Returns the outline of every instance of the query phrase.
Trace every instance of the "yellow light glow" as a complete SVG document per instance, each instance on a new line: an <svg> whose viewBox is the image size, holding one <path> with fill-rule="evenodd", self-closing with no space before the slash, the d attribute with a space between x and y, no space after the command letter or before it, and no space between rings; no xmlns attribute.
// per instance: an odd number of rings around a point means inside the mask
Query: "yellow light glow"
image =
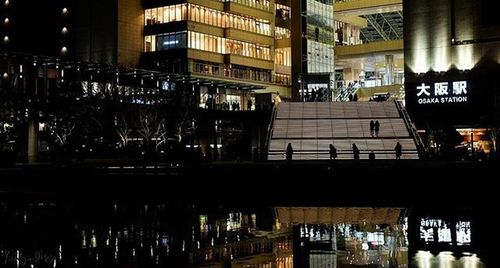
<svg viewBox="0 0 500 268"><path fill-rule="evenodd" d="M429 71L428 58L427 50L421 49L417 49L419 50L414 50L413 57L414 61L413 72L416 73L425 73Z"/></svg>
<svg viewBox="0 0 500 268"><path fill-rule="evenodd" d="M457 46L456 51L457 54L456 65L459 70L469 70L473 68L476 63L474 59L474 57L473 53L474 53L472 45L459 45L461 46Z"/></svg>
<svg viewBox="0 0 500 268"><path fill-rule="evenodd" d="M433 51L433 63L432 67L434 71L439 72L445 72L449 70L450 66L450 47L446 46L442 46L444 47L435 48Z"/></svg>

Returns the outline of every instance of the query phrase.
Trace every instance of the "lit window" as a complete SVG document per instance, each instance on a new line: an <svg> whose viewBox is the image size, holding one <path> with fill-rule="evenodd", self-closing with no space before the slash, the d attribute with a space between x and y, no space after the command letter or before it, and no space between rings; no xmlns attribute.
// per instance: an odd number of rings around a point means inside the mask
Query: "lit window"
<svg viewBox="0 0 500 268"><path fill-rule="evenodd" d="M68 13L68 9L66 7L62 9L62 14L65 15Z"/></svg>
<svg viewBox="0 0 500 268"><path fill-rule="evenodd" d="M68 32L68 31L67 27L63 27L61 32L63 33L61 34L67 34Z"/></svg>
<svg viewBox="0 0 500 268"><path fill-rule="evenodd" d="M9 18L5 18L4 20L4 24L8 24L10 22Z"/></svg>
<svg viewBox="0 0 500 268"><path fill-rule="evenodd" d="M10 40L8 36L5 36L3 39L4 43L8 43Z"/></svg>

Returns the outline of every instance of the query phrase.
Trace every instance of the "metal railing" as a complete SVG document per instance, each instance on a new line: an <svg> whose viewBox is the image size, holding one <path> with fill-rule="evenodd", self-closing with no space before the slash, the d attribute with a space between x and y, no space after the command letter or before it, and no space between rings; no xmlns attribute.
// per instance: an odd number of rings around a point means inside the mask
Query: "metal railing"
<svg viewBox="0 0 500 268"><path fill-rule="evenodd" d="M419 157L421 157L421 153L423 153L427 150L420 136L407 111L403 106L401 102L402 101L399 101L395 100L395 104L403 120L408 131L409 131L411 136L415 142L417 147L417 149L419 152Z"/></svg>
<svg viewBox="0 0 500 268"><path fill-rule="evenodd" d="M368 156L373 152L377 160L376 156L385 155L390 155L395 157L395 150L391 149L379 149L377 150L360 150L359 156L364 156L362 155ZM330 154L329 150L306 150L302 151L294 151L293 156L301 155L302 156L306 155L315 156L329 156ZM346 160L350 159L354 159L354 155L352 150L337 150L337 159ZM407 156L414 155L418 155L418 151L414 150L402 150L402 157ZM282 156L283 160L285 160L286 151L272 151L267 154L273 156L277 155Z"/></svg>
<svg viewBox="0 0 500 268"><path fill-rule="evenodd" d="M335 101L339 102L344 101L349 101L349 96L354 94L357 90L359 88L357 88L353 86L345 86L339 89L338 92L335 97Z"/></svg>
<svg viewBox="0 0 500 268"><path fill-rule="evenodd" d="M272 8L270 2L271 1L264 1L246 0L219 0L220 2L229 3L231 2L239 4L266 11L271 12L272 12Z"/></svg>
<svg viewBox="0 0 500 268"><path fill-rule="evenodd" d="M270 120L267 132L266 140L265 145L265 149L266 155L265 153L265 158L267 158L268 153L269 155L270 142L272 138L273 131L274 125L274 121L276 120L277 112L277 108L275 104L272 109L271 117Z"/></svg>

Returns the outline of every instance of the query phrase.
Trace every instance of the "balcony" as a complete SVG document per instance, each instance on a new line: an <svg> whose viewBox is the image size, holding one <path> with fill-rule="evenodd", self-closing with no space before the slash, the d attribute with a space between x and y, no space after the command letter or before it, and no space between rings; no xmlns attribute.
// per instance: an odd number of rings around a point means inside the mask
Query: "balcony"
<svg viewBox="0 0 500 268"><path fill-rule="evenodd" d="M372 54L392 52L403 52L403 39L398 40L394 40L373 42L365 44L358 45L340 46L335 47L335 57L348 57Z"/></svg>
<svg viewBox="0 0 500 268"><path fill-rule="evenodd" d="M334 11L336 16L358 16L375 14L393 12L402 11L402 0L343 0L341 1L337 0L334 5Z"/></svg>
<svg viewBox="0 0 500 268"><path fill-rule="evenodd" d="M266 5L262 4L249 0L219 0L224 3L224 11L236 14L240 14L257 18L265 19L271 21L274 19L274 10L271 9L271 5Z"/></svg>
<svg viewBox="0 0 500 268"><path fill-rule="evenodd" d="M229 55L225 55L225 63L233 64L250 67L263 69L272 70L274 69L274 62L270 60L266 60L237 55L233 54L227 54Z"/></svg>
<svg viewBox="0 0 500 268"><path fill-rule="evenodd" d="M225 37L229 39L236 40L244 41L252 43L259 44L267 46L271 46L274 45L274 38L271 36L269 36L241 30L233 28L226 28L225 31Z"/></svg>
<svg viewBox="0 0 500 268"><path fill-rule="evenodd" d="M275 48L284 48L291 47L291 38L284 38L280 39L276 39L274 44L275 46Z"/></svg>

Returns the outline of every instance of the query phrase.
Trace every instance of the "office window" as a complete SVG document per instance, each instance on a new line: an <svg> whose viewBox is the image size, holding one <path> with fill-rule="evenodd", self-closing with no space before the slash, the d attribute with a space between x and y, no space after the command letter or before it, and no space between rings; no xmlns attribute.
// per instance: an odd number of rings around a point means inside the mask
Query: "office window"
<svg viewBox="0 0 500 268"><path fill-rule="evenodd" d="M187 20L219 27L230 27L246 31L267 35L272 35L270 21L232 14L192 4L180 4L163 7L149 9L145 10L145 25L151 25L170 22Z"/></svg>

